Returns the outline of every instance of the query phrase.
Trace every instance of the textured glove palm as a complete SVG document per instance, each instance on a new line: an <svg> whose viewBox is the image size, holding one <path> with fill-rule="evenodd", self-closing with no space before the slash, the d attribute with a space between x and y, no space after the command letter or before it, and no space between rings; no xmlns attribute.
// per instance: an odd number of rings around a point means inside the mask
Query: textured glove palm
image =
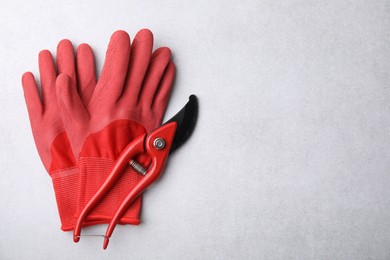
<svg viewBox="0 0 390 260"><path fill-rule="evenodd" d="M32 72L26 72L22 78L22 83L27 107L29 114L32 131L38 152L45 168L51 177L53 184L57 202L58 209L61 221L61 227L64 231L73 229L75 222L75 217L77 200L77 196L79 188L79 169L77 163L77 159L74 155L60 114L56 96L55 85L57 74L53 59L49 50L40 51L39 58L39 67L42 98L40 98L37 85ZM87 106L91 98L94 88L96 80L93 54L91 49L88 45L83 44L78 47L75 61L73 48L71 42L67 40L63 40L58 44L57 51L57 67L59 73L66 73L75 84L83 105ZM79 77L76 79L76 70ZM95 224L90 222L84 224Z"/></svg>

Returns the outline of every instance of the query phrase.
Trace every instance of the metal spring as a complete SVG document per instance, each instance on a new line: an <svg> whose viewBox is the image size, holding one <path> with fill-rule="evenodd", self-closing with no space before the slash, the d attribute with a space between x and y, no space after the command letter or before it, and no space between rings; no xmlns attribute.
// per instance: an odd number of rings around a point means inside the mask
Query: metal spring
<svg viewBox="0 0 390 260"><path fill-rule="evenodd" d="M135 171L144 176L146 175L147 171L141 164L136 161L132 159L129 163L129 164Z"/></svg>

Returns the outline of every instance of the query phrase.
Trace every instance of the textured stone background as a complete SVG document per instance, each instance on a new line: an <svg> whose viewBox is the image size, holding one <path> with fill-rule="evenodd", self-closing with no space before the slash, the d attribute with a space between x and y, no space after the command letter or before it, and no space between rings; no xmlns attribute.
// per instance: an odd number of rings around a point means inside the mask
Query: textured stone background
<svg viewBox="0 0 390 260"><path fill-rule="evenodd" d="M390 259L390 2L383 0L280 1L269 0L182 1L178 0L156 1L16 1L1 1L0 18L1 123L0 128L0 207L0 259L355 259ZM116 29L124 29L133 37L138 30L145 27L151 29L155 36L155 46L171 46L177 67L176 83L166 117L172 116L186 101L189 94L196 93L200 101L199 121L194 135L180 151L171 156L163 177L145 193L141 226L118 226L107 251L102 251L102 238L83 238L78 245L72 242L72 234L60 232L52 184L41 163L35 148L25 107L20 79L24 71L38 72L37 55L41 49L55 50L58 41L67 37L76 45L87 41L94 50L100 71L109 38ZM88 228L84 233L103 234L106 226Z"/></svg>

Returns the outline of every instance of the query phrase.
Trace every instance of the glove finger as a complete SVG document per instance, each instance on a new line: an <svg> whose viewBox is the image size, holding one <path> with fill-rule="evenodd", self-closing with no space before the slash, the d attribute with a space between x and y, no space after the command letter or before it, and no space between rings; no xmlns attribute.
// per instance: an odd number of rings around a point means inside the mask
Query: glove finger
<svg viewBox="0 0 390 260"><path fill-rule="evenodd" d="M157 115L161 116L159 119L161 124L161 121L163 117L166 110L171 91L176 71L176 69L175 65L173 61L170 61L164 73L164 75L160 82L158 89L154 97L154 99L152 103L152 109Z"/></svg>
<svg viewBox="0 0 390 260"><path fill-rule="evenodd" d="M31 72L27 72L23 74L22 79L22 84L26 103L30 119L30 122L34 122L38 121L42 114L42 104L39 97L38 88L34 77L32 73Z"/></svg>
<svg viewBox="0 0 390 260"><path fill-rule="evenodd" d="M72 80L67 74L62 73L57 77L56 84L56 90L58 102L58 107L62 117L65 126L72 124L82 125L84 123L88 120L88 114L79 96ZM75 129L74 125L71 129Z"/></svg>
<svg viewBox="0 0 390 260"><path fill-rule="evenodd" d="M72 80L74 82L76 82L76 78L75 61L74 52L72 44L69 40L65 39L60 41L57 47L57 62L58 74L64 73L68 75Z"/></svg>
<svg viewBox="0 0 390 260"><path fill-rule="evenodd" d="M39 68L41 84L42 100L44 111L50 110L52 107L56 107L56 103L57 103L56 99L55 88L56 75L56 71L53 59L51 54L48 50L44 50L39 53L38 61L39 59Z"/></svg>
<svg viewBox="0 0 390 260"><path fill-rule="evenodd" d="M140 92L144 78L148 68L152 53L153 43L153 35L151 31L147 29L143 29L138 32L133 41L131 45L131 51L130 62L128 71L126 84L122 95L121 100L125 100L125 105L129 107L133 107L137 104Z"/></svg>
<svg viewBox="0 0 390 260"><path fill-rule="evenodd" d="M103 102L98 104L98 106L112 105L118 98L121 94L123 89L127 73L129 63L130 53L130 40L129 36L126 32L122 31L115 31L110 40L106 54L106 56L101 75L94 91L90 105L94 104L96 101L101 100Z"/></svg>
<svg viewBox="0 0 390 260"><path fill-rule="evenodd" d="M171 56L171 52L169 48L163 47L158 49L152 54L152 58L150 63L146 77L145 77L140 96L139 105L147 107L151 107L153 102L154 97L158 88L160 82L164 74L166 68L169 63Z"/></svg>
<svg viewBox="0 0 390 260"><path fill-rule="evenodd" d="M94 89L96 85L96 78L95 63L92 48L87 44L81 44L77 49L76 56L76 60L78 87L78 91L83 104L87 106L93 94Z"/></svg>

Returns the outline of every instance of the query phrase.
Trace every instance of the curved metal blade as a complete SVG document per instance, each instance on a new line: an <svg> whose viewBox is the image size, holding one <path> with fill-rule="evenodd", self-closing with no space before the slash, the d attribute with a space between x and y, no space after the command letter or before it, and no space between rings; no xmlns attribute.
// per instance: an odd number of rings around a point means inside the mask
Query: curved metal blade
<svg viewBox="0 0 390 260"><path fill-rule="evenodd" d="M175 122L177 123L177 127L175 135L170 151L170 153L174 151L182 145L191 135L195 127L197 121L198 113L198 100L195 95L191 95L187 103L178 113L165 123Z"/></svg>

